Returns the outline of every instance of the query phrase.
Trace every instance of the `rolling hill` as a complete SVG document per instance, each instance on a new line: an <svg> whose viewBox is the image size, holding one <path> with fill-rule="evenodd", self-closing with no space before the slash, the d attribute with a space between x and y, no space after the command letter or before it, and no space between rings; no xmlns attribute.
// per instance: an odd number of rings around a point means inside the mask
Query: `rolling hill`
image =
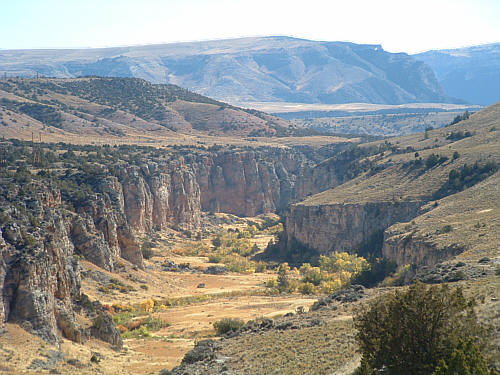
<svg viewBox="0 0 500 375"><path fill-rule="evenodd" d="M274 135L278 132L287 133L289 122L258 111L241 109L194 93L174 85L152 84L144 80L135 78L108 78L89 77L74 79L7 79L0 82L0 136L29 139L33 131L56 141L66 141L74 137L84 137L105 138L128 139L135 137L143 137L153 139L160 137L178 138L180 134L203 135L230 135L235 136L246 135Z"/></svg>

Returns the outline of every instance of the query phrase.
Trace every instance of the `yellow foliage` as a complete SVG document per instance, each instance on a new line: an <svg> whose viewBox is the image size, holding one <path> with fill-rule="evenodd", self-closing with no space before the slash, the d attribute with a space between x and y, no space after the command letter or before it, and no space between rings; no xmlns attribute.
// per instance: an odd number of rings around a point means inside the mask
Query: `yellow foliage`
<svg viewBox="0 0 500 375"><path fill-rule="evenodd" d="M140 310L144 311L145 312L153 312L155 303L153 299L148 299L144 301L143 301L139 304Z"/></svg>
<svg viewBox="0 0 500 375"><path fill-rule="evenodd" d="M330 294L336 291L341 288L343 284L341 280L339 279L332 279L334 280L326 281L322 281L320 285L320 289L322 293L329 294Z"/></svg>
<svg viewBox="0 0 500 375"><path fill-rule="evenodd" d="M275 278L271 278L273 279L270 279L266 282L265 283L266 287L271 288L277 288L278 284L277 283L277 279Z"/></svg>
<svg viewBox="0 0 500 375"><path fill-rule="evenodd" d="M117 303L112 305L115 311L120 312L129 312L133 310L133 308L132 307L128 305L124 305L120 303Z"/></svg>

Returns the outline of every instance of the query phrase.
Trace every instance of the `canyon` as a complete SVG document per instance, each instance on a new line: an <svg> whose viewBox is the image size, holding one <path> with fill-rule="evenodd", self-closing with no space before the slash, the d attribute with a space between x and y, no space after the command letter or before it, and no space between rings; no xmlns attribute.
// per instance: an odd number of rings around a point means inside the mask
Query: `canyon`
<svg viewBox="0 0 500 375"><path fill-rule="evenodd" d="M267 276L275 260L309 250L315 255L303 261L315 263L314 256L345 252L372 260L382 258L395 264L401 284L417 279L462 278L469 280L493 276L499 241L498 205L499 105L491 106L453 125L399 137L370 140L310 135L293 137L295 129L284 121L265 114L234 108L167 86L155 87L139 80L111 79L93 83L92 96L81 90L83 82L78 80L9 81L0 94L9 99L0 101L1 134L8 137L20 128L22 135L0 142L0 329L8 331L13 323L52 344L105 341L111 350L120 350L124 344L116 323L109 316L133 305L153 301L149 314L168 314L160 308L175 308L160 301L167 293L192 293L197 298L227 298L222 302L211 301L223 311L234 292L254 315L261 311L250 303L258 295L268 311L291 312L272 300L282 297L287 309L310 304L308 300L266 295ZM203 272L222 272L215 246L223 225L227 234L242 241L260 226L259 238L249 242L248 259L257 254L270 263L254 263L265 269L248 282L245 269L220 275ZM163 114L175 109L189 125L168 128L163 119L147 118L150 105ZM103 99L107 90L131 87L136 94L124 93L112 102ZM32 123L51 141L25 141ZM174 272L161 287L151 284L157 272ZM226 111L236 114L224 126L214 125L217 116ZM104 125L108 126L101 144L88 142ZM455 268L443 277L446 262L460 263L461 275ZM211 327L210 313L196 324ZM262 214L280 214L281 222L272 220ZM241 116L252 126L241 132ZM178 326L169 333L186 335ZM220 290L239 283L237 290ZM298 328L313 330L313 324ZM203 117L208 127L199 126Z"/></svg>

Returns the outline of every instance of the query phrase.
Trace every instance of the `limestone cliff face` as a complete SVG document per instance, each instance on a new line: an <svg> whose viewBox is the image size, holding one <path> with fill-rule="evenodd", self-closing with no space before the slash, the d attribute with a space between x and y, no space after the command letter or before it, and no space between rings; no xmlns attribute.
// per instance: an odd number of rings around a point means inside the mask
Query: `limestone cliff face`
<svg viewBox="0 0 500 375"><path fill-rule="evenodd" d="M464 249L458 246L439 247L431 241L420 237L410 232L402 230L401 226L395 226L387 229L384 233L384 243L382 253L385 258L394 262L399 266L412 265L425 266L429 268L464 251Z"/></svg>
<svg viewBox="0 0 500 375"><path fill-rule="evenodd" d="M0 326L6 321L17 322L29 331L34 333L51 342L56 342L59 338L59 330L66 337L78 342L82 342L85 336L84 330L77 324L73 313L72 302L80 293L80 277L78 261L73 255L74 247L70 239L67 222L63 210L46 207L37 207L36 212L44 225L32 234L27 233L23 226L22 217L14 210L10 211L12 219L4 228L0 245ZM5 227L11 228L11 235L19 229L20 236L6 235ZM42 234L41 241L30 240Z"/></svg>
<svg viewBox="0 0 500 375"><path fill-rule="evenodd" d="M339 185L342 181L339 175L338 167L334 164L327 161L317 165L313 168L305 168L301 173L297 181L294 192L295 198L298 199L304 198L308 196L316 194Z"/></svg>
<svg viewBox="0 0 500 375"><path fill-rule="evenodd" d="M286 212L284 225L288 244L294 239L323 253L327 253L331 251L352 251L378 231L383 230L396 222L407 221L416 216L421 203L417 201L410 201L406 202L373 202L361 204L335 204L311 206L301 204L293 205Z"/></svg>
<svg viewBox="0 0 500 375"><path fill-rule="evenodd" d="M151 230L155 227L163 229L172 224L177 224L189 228L199 227L201 214L200 207L200 189L192 170L179 164L167 165L160 165L152 163L141 167L135 166L127 166L120 169L118 173L121 189L119 193L123 198L124 212L128 222L133 229L140 232L146 232Z"/></svg>
<svg viewBox="0 0 500 375"><path fill-rule="evenodd" d="M283 148L264 148L256 150L229 150L199 153L187 156L175 155L167 162L149 162L138 165L122 162L109 166L95 164L90 172L83 169L60 176L61 190L57 189L55 181L35 178L26 185L17 184L7 175L0 186L0 328L7 321L17 322L30 331L51 342L56 342L61 335L81 343L90 332L76 324L73 305L80 297L80 272L77 254L100 267L113 272L119 257L128 260L139 267L143 266L142 254L136 238L137 234L176 225L186 228L199 228L202 209L250 216L283 209L293 197L297 176L312 163L303 153ZM85 189L83 194L79 189L82 185Z"/></svg>
<svg viewBox="0 0 500 375"><path fill-rule="evenodd" d="M274 212L284 209L293 197L293 190L297 177L301 170L311 164L303 154L292 150L275 148L269 148L260 150L236 151L226 151L200 156L193 162L201 194L201 208L205 211L209 211L230 213L241 216L253 216L263 213Z"/></svg>
<svg viewBox="0 0 500 375"><path fill-rule="evenodd" d="M61 335L77 342L83 342L88 335L88 329L82 327L76 322L73 305L80 297L80 270L77 253L99 266L112 271L117 258L121 256L137 265L142 266L142 255L132 232L123 213L119 211L120 199L114 204L107 193L98 192L90 196L74 211L69 211L62 200L60 191L49 183L35 180L21 187L11 183L6 179L0 187L0 265L0 329L6 321L16 322L31 332L50 342L57 342ZM117 180L110 179L111 184Z"/></svg>
<svg viewBox="0 0 500 375"><path fill-rule="evenodd" d="M116 177L110 176L98 180L94 186L95 194L91 194L77 209L77 214L70 217L71 238L77 251L81 253L86 259L97 265L110 271L114 271L114 264L117 258L121 257L141 267L143 261L141 252L134 234L125 214L125 207L122 186Z"/></svg>

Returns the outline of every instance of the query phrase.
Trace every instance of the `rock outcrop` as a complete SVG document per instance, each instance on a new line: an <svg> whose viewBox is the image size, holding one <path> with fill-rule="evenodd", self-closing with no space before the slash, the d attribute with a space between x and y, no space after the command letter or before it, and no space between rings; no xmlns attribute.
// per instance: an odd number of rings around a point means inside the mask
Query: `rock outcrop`
<svg viewBox="0 0 500 375"><path fill-rule="evenodd" d="M110 315L104 312L100 312L94 320L93 325L91 328L91 332L92 336L102 340L111 344L115 349L121 349L123 345L123 342L119 332L114 323Z"/></svg>
<svg viewBox="0 0 500 375"><path fill-rule="evenodd" d="M171 165L152 163L142 166L122 166L117 173L121 189L118 193L123 195L124 211L128 222L133 229L140 232L147 232L154 228L163 229L173 224L177 224L189 228L195 228L199 226L201 217L200 204L200 189L192 170L179 162Z"/></svg>
<svg viewBox="0 0 500 375"><path fill-rule="evenodd" d="M76 342L83 342L89 334L88 329L77 323L74 312L74 302L80 298L80 273L79 258L74 255L78 252L94 263L108 270L113 270L114 261L120 254L110 243L94 220L92 214L98 217L98 213L90 209L81 213L69 211L62 202L60 191L49 183L34 180L25 184L21 187L12 185L6 178L0 189L0 205L2 214L0 218L0 330L6 321L18 323L28 331L33 333L52 343L58 342L61 335ZM101 206L99 199L95 198L96 206L104 209L106 205ZM123 246L120 242L120 230L118 230L118 250ZM142 257L136 263L142 263ZM10 187L17 191L9 191ZM137 246L137 254L141 254Z"/></svg>
<svg viewBox="0 0 500 375"><path fill-rule="evenodd" d="M58 209L44 208L40 214L44 226L32 234L27 233L19 211L13 213L12 219L20 221L21 240L12 243L12 238L4 238L3 245L0 251L0 325L7 320L21 324L24 328L50 342L56 342L59 338L59 329L67 337L79 342L83 340L85 335L82 329L76 322L72 307L72 300L80 294L80 278L79 267L77 258L73 257L74 247L70 239L66 220L62 211ZM39 241L34 240L43 234Z"/></svg>
<svg viewBox="0 0 500 375"><path fill-rule="evenodd" d="M388 228L384 233L384 239L382 251L383 257L395 263L399 266L412 265L417 265L421 267L431 267L464 251L465 249L457 245L444 247L439 247L431 241L417 236L410 232L401 230L401 224L396 226Z"/></svg>
<svg viewBox="0 0 500 375"><path fill-rule="evenodd" d="M417 215L418 210L422 203L418 201L376 202L352 204L336 204L314 205L298 204L292 205L286 213L284 226L287 240L289 244L294 239L322 253L327 253L333 251L345 251L352 252L371 236L397 222L410 220Z"/></svg>
<svg viewBox="0 0 500 375"><path fill-rule="evenodd" d="M264 148L256 150L224 151L207 154L197 158L194 163L194 167L201 194L201 209L206 211L231 213L240 216L254 216L259 214L279 211L284 209L294 196L294 188L297 177L304 168L310 167L311 163L304 154L290 149L278 148Z"/></svg>

